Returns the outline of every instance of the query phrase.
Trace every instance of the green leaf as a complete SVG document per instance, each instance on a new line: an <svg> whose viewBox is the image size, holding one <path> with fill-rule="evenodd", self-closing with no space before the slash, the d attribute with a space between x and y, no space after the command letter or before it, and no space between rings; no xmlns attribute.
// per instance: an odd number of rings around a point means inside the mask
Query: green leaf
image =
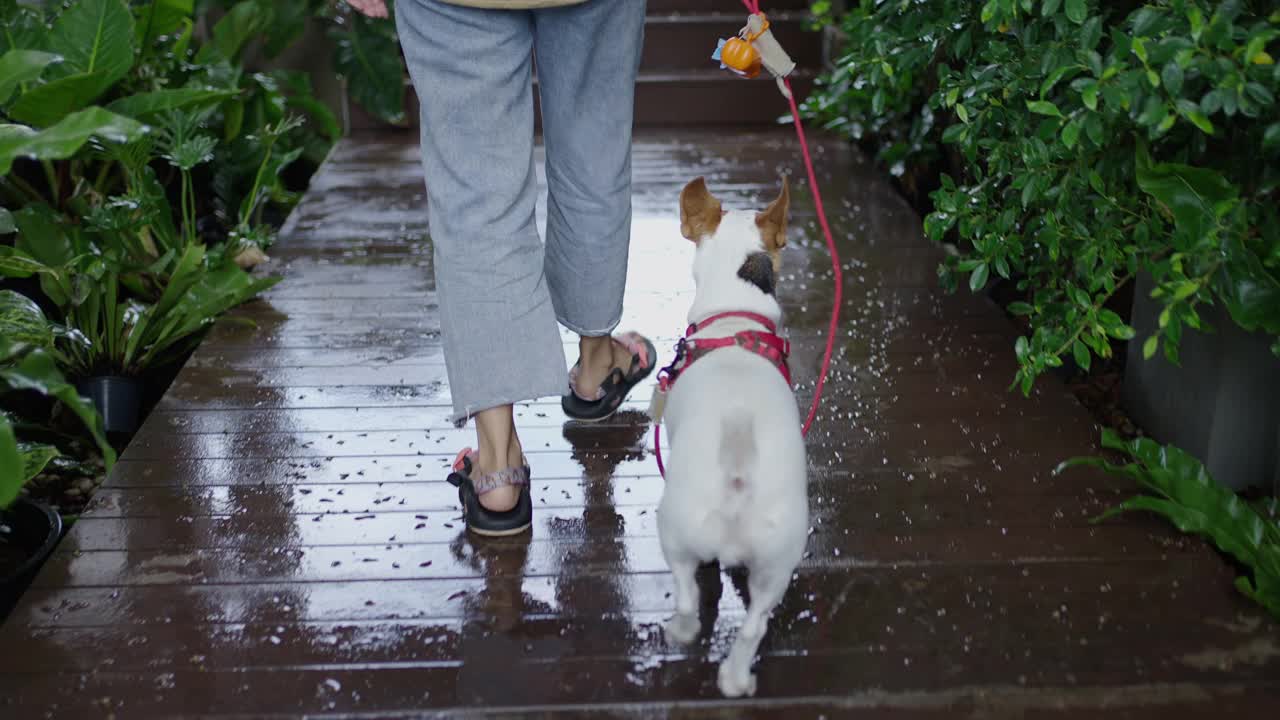
<svg viewBox="0 0 1280 720"><path fill-rule="evenodd" d="M205 44L196 55L196 63L209 63L219 59L236 62L245 46L251 39L268 28L272 20L273 14L270 6L250 0L245 0L234 5L214 26L211 41Z"/></svg>
<svg viewBox="0 0 1280 720"><path fill-rule="evenodd" d="M30 346L49 349L53 347L54 338L53 329L37 303L26 296L11 290L0 290L0 336L10 341Z"/></svg>
<svg viewBox="0 0 1280 720"><path fill-rule="evenodd" d="M1276 122L1268 126L1264 134L1263 141L1264 148L1272 148L1280 145L1280 122Z"/></svg>
<svg viewBox="0 0 1280 720"><path fill-rule="evenodd" d="M1173 163L1152 164L1144 152L1139 151L1136 174L1139 187L1166 206L1173 215L1176 231L1189 241L1197 241L1216 229L1219 221L1238 201L1238 190L1219 173L1214 170Z"/></svg>
<svg viewBox="0 0 1280 720"><path fill-rule="evenodd" d="M186 109L206 107L236 95L234 90L205 89L193 87L161 90L136 94L119 99L106 106L109 111L129 117L144 119L152 115L178 109Z"/></svg>
<svg viewBox="0 0 1280 720"><path fill-rule="evenodd" d="M1215 131L1213 124L1202 112L1192 110L1186 113L1185 117L1204 133L1209 135L1213 135Z"/></svg>
<svg viewBox="0 0 1280 720"><path fill-rule="evenodd" d="M1082 341L1076 340L1072 345L1072 352L1075 363L1084 371L1088 371L1090 367L1091 355L1088 349Z"/></svg>
<svg viewBox="0 0 1280 720"><path fill-rule="evenodd" d="M967 137L968 127L963 124L955 124L947 127L944 131L942 137L943 144L952 144L963 141Z"/></svg>
<svg viewBox="0 0 1280 720"><path fill-rule="evenodd" d="M20 125L0 125L0 175L7 174L16 158L23 157L45 160L65 159L72 156L91 138L95 137L112 142L130 142L141 136L146 127L132 119L120 116L98 107L93 107L69 115L51 127L38 132Z"/></svg>
<svg viewBox="0 0 1280 720"><path fill-rule="evenodd" d="M1085 0L1066 0L1065 4L1066 14L1069 19L1076 24L1082 24L1085 20L1087 16L1087 5Z"/></svg>
<svg viewBox="0 0 1280 720"><path fill-rule="evenodd" d="M9 210L0 207L0 235L10 234L16 231L16 226L14 223L12 215Z"/></svg>
<svg viewBox="0 0 1280 720"><path fill-rule="evenodd" d="M1060 7L1061 3L1061 0L1044 0L1044 1L1041 7L1041 15L1044 17L1048 17L1056 13Z"/></svg>
<svg viewBox="0 0 1280 720"><path fill-rule="evenodd" d="M1145 64L1148 62L1148 54L1146 49L1145 42L1142 38L1138 37L1132 39L1131 48L1132 53L1136 56Z"/></svg>
<svg viewBox="0 0 1280 720"><path fill-rule="evenodd" d="M1153 335L1148 337L1143 346L1143 358L1149 360L1154 356L1158 349L1159 335Z"/></svg>
<svg viewBox="0 0 1280 720"><path fill-rule="evenodd" d="M20 95L9 110L9 115L16 120L37 127L47 127L57 123L72 113L86 108L110 88L111 81L104 72L71 75L36 87Z"/></svg>
<svg viewBox="0 0 1280 720"><path fill-rule="evenodd" d="M1248 331L1260 330L1273 335L1280 335L1280 284L1280 280L1273 271L1268 269L1257 255L1237 237L1233 237L1225 246L1227 257L1218 279L1216 287L1234 321Z"/></svg>
<svg viewBox="0 0 1280 720"><path fill-rule="evenodd" d="M0 510L8 508L18 496L20 490L25 483L24 477L26 464L23 457L19 450L16 438L11 424L5 416L0 415Z"/></svg>
<svg viewBox="0 0 1280 720"><path fill-rule="evenodd" d="M22 480L24 484L41 473L51 460L60 456L60 453L56 447L44 444L24 443L18 443L18 450L23 459L24 470Z"/></svg>
<svg viewBox="0 0 1280 720"><path fill-rule="evenodd" d="M126 75L133 66L135 37L133 17L122 0L79 0L57 18L50 35L49 49L64 58L67 74L75 73L85 75L102 74L106 88Z"/></svg>
<svg viewBox="0 0 1280 720"><path fill-rule="evenodd" d="M16 248L0 245L0 277L25 278L41 273L56 273L56 271L43 264ZM14 230L17 230L15 221ZM1 214L8 212L4 210Z"/></svg>
<svg viewBox="0 0 1280 720"><path fill-rule="evenodd" d="M1052 117L1062 118L1063 116L1055 104L1049 101L1037 100L1039 101L1027 101L1026 106L1031 112Z"/></svg>
<svg viewBox="0 0 1280 720"><path fill-rule="evenodd" d="M14 49L7 52L0 58L0 105L7 103L16 89L23 84L38 79L49 65L61 62L61 58L55 54L31 50Z"/></svg>
<svg viewBox="0 0 1280 720"><path fill-rule="evenodd" d="M1180 94L1184 80L1184 74L1182 68L1174 61L1167 62L1161 72L1161 77L1164 87L1168 90L1170 94L1176 96Z"/></svg>
<svg viewBox="0 0 1280 720"><path fill-rule="evenodd" d="M1093 16L1086 21L1083 25L1080 32L1080 46L1087 50L1094 50L1099 44L1103 35L1103 26L1101 16Z"/></svg>
<svg viewBox="0 0 1280 720"><path fill-rule="evenodd" d="M1015 342L1015 354L1019 361L1025 361L1030 351L1028 339L1024 336L1019 336Z"/></svg>
<svg viewBox="0 0 1280 720"><path fill-rule="evenodd" d="M1091 111L1096 111L1098 104L1098 93L1099 89L1097 83L1091 83L1083 88L1081 92L1082 100L1083 104Z"/></svg>
<svg viewBox="0 0 1280 720"><path fill-rule="evenodd" d="M1061 136L1064 144L1067 148L1072 149L1076 146L1081 130L1080 124L1073 120L1066 124L1063 128Z"/></svg>
<svg viewBox="0 0 1280 720"><path fill-rule="evenodd" d="M989 275L989 266L985 263L980 263L973 271L970 276L969 284L971 291L976 292L980 291L987 283Z"/></svg>
<svg viewBox="0 0 1280 720"><path fill-rule="evenodd" d="M177 31L190 21L194 8L194 0L155 0L146 7L137 24L137 34L139 47L145 51L153 46L159 38Z"/></svg>
<svg viewBox="0 0 1280 720"><path fill-rule="evenodd" d="M372 114L389 122L399 123L404 121L404 88L403 69L396 41L392 36L379 30L377 22L358 14L348 31L334 31L331 36L336 45L334 68L346 79L348 88L356 102Z"/></svg>
<svg viewBox="0 0 1280 720"><path fill-rule="evenodd" d="M964 104L956 104L955 108L957 116L961 121L966 123L969 122L969 115L967 109Z"/></svg>
<svg viewBox="0 0 1280 720"><path fill-rule="evenodd" d="M277 2L273 4L274 16L272 21L266 29L266 41L264 47L267 57L274 58L298 40L305 32L307 20L312 16L312 9L304 2Z"/></svg>
<svg viewBox="0 0 1280 720"><path fill-rule="evenodd" d="M1026 302L1020 301L1010 302L1006 309L1012 314L1019 316L1028 316L1033 314L1034 310L1033 306Z"/></svg>

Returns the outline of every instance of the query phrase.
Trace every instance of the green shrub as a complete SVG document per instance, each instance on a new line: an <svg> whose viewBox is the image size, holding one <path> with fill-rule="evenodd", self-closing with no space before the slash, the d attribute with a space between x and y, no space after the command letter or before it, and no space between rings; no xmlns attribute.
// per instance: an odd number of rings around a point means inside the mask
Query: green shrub
<svg viewBox="0 0 1280 720"><path fill-rule="evenodd" d="M1143 341L1147 358L1162 348L1174 363L1184 327L1202 330L1201 305L1221 303L1240 327L1280 336L1280 132L1275 95L1280 91L1280 15L1273 3L1190 0L1102 3L1079 0L1028 0L877 2L864 0L839 17L830 17L826 2L815 4L820 17L843 28L848 50L818 93L805 104L806 113L855 139L870 136L880 144L880 157L899 173L919 163L959 168L943 177L924 227L931 238L958 238L963 252L939 270L945 283L953 289L960 274L976 292L996 276L1013 281L1023 296L1008 309L1027 318L1032 332L1014 347L1020 366L1015 382L1027 393L1038 375L1069 357L1086 370L1094 357L1110 357L1114 341L1131 339L1135 332L1107 303L1140 273L1150 273L1161 308L1158 333Z"/></svg>

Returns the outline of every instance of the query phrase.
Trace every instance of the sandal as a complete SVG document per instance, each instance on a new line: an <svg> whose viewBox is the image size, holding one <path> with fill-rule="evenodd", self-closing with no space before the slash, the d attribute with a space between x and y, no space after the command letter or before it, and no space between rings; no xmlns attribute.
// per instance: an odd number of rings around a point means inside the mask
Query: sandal
<svg viewBox="0 0 1280 720"><path fill-rule="evenodd" d="M479 535L494 537L517 535L529 529L532 524L532 505L529 485L530 471L527 462L521 467L512 467L472 478L472 474L475 452L468 447L459 453L447 481L458 488L460 502L463 506L466 523L469 530ZM504 486L519 486L520 492L516 505L508 511L490 511L479 503L479 497L488 492Z"/></svg>
<svg viewBox="0 0 1280 720"><path fill-rule="evenodd" d="M632 363L627 372L615 367L601 385L593 399L586 398L578 394L576 387L580 369L580 359L570 371L569 393L562 397L562 409L569 418L580 421L595 422L606 420L614 415L631 390L641 381L651 374L656 364L657 351L648 339L633 331L616 336L612 339L632 353Z"/></svg>

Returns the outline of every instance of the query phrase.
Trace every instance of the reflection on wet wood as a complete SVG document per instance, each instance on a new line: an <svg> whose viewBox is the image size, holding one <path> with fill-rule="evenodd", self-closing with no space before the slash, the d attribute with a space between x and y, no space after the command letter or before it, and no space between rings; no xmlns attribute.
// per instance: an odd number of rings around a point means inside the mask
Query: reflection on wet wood
<svg viewBox="0 0 1280 720"><path fill-rule="evenodd" d="M412 137L344 141L315 181L271 255L287 281L236 314L255 325L223 323L213 331L0 633L0 712L5 718L338 713L532 716L793 718L896 710L909 716L1162 717L1236 712L1263 718L1280 703L1280 630L1231 589L1232 570L1203 545L1146 516L1092 524L1128 488L1119 480L1087 471L1052 472L1064 457L1095 451L1096 427L1061 385L1048 377L1027 399L1009 391L1013 329L994 305L965 292L949 297L934 284L938 251L922 239L918 221L864 159L833 142L819 141L822 180L846 266L846 305L829 394L809 442L814 527L807 555L762 647L759 700L726 702L714 691L715 668L743 611L740 576L704 570L703 637L692 649L668 644L659 628L673 601L653 522L661 488L643 416L643 387L619 418L592 429L567 424L554 397L516 408L534 470L535 525L532 539L477 542L465 536L443 469L470 433L450 427L421 184ZM688 245L677 234L674 200L683 182L702 173L731 204L749 206L773 191L779 169L792 173L796 212L781 293L795 350L798 402L807 403L823 341L832 278L789 133L689 133L643 134L637 142L635 227L625 325L650 334L666 352L683 325L691 289Z"/></svg>

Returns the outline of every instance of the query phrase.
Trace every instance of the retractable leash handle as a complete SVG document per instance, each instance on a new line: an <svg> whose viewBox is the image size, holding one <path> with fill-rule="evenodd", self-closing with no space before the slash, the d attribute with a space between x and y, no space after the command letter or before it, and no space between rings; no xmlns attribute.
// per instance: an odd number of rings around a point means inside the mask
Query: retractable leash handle
<svg viewBox="0 0 1280 720"><path fill-rule="evenodd" d="M711 58L720 62L722 68L748 79L757 77L763 68L774 77L779 90L784 97L789 99L793 96L786 79L796 68L796 64L773 35L767 16L757 10L748 16L747 23L734 38L720 40Z"/></svg>

